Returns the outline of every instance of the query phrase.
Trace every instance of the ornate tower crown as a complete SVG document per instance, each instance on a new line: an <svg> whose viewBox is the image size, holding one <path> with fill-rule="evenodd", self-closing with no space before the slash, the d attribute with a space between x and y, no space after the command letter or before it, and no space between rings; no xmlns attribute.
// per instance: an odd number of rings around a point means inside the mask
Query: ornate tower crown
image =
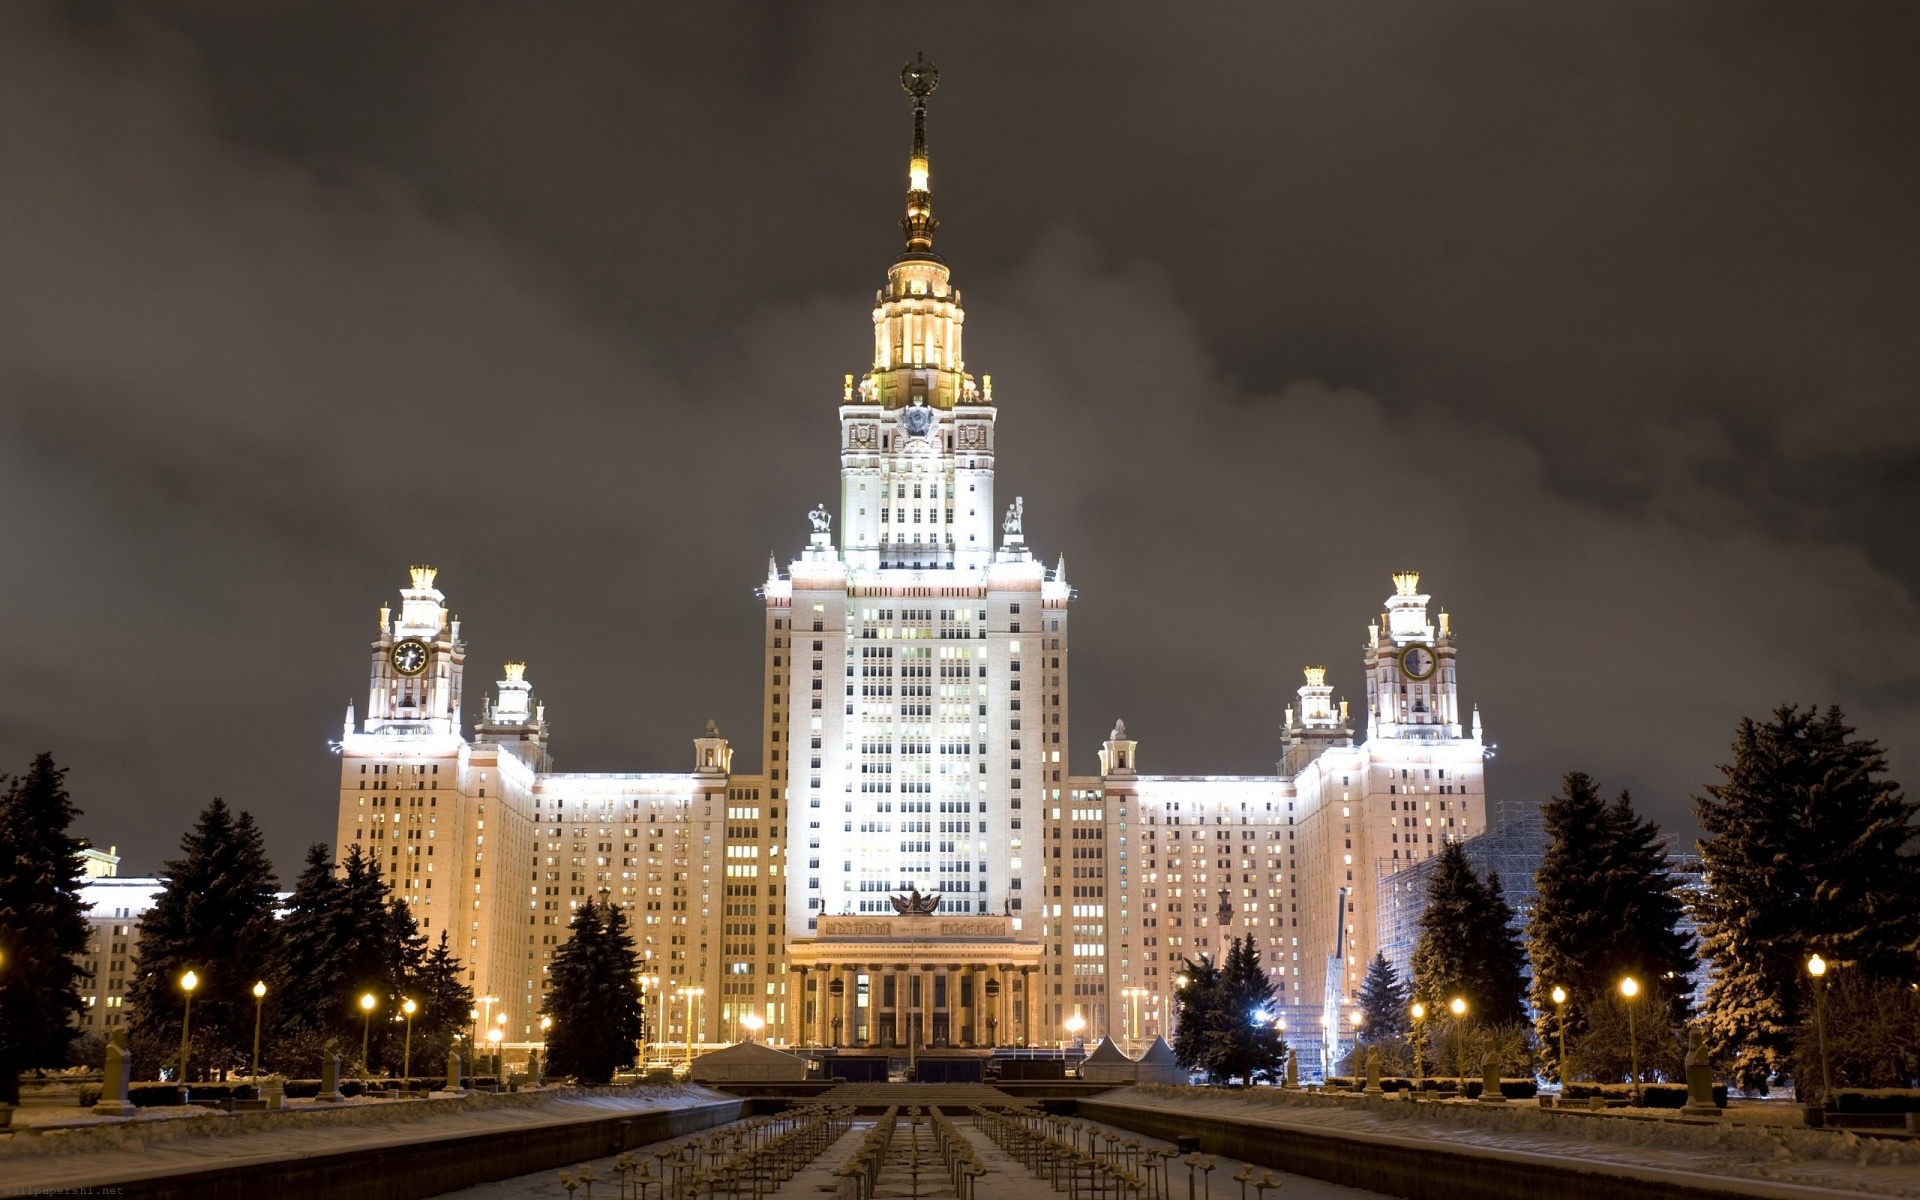
<svg viewBox="0 0 1920 1200"><path fill-rule="evenodd" d="M1409 572L1397 572L1392 576L1398 596L1412 596L1417 593L1420 577L1420 573L1414 570Z"/></svg>
<svg viewBox="0 0 1920 1200"><path fill-rule="evenodd" d="M1307 687L1321 687L1325 685L1326 668L1310 666L1303 669Z"/></svg>
<svg viewBox="0 0 1920 1200"><path fill-rule="evenodd" d="M519 683L524 681L526 666L525 662L511 662L504 664L504 670L506 682Z"/></svg>
<svg viewBox="0 0 1920 1200"><path fill-rule="evenodd" d="M432 589L438 569L430 566L411 566L410 571L413 587L419 590Z"/></svg>

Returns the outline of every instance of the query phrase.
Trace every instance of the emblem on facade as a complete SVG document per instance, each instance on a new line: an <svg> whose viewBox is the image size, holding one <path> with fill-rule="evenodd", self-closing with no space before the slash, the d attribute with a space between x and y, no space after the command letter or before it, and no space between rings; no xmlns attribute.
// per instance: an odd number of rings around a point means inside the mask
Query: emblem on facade
<svg viewBox="0 0 1920 1200"><path fill-rule="evenodd" d="M933 410L927 407L922 401L916 400L912 405L903 410L901 419L903 428L909 437L925 437L930 433L934 425L935 417Z"/></svg>
<svg viewBox="0 0 1920 1200"><path fill-rule="evenodd" d="M961 450L985 450L987 445L987 430L983 424L969 423L960 426L958 432L958 445Z"/></svg>
<svg viewBox="0 0 1920 1200"><path fill-rule="evenodd" d="M850 447L862 449L873 449L877 444L877 427L871 424L856 424L849 427L848 432L848 439Z"/></svg>
<svg viewBox="0 0 1920 1200"><path fill-rule="evenodd" d="M931 915L937 910L941 897L938 892L924 895L914 888L905 896L891 896L890 901L897 914L921 916Z"/></svg>

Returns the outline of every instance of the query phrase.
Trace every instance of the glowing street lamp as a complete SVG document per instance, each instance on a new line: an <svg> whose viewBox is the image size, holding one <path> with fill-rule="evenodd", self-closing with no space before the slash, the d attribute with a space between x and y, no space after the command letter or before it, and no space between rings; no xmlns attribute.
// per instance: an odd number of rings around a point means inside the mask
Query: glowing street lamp
<svg viewBox="0 0 1920 1200"><path fill-rule="evenodd" d="M1638 1061L1638 1049L1634 1014L1635 1006L1634 1001L1640 991L1640 985L1631 975L1622 979L1619 986L1620 991L1625 1000L1629 1019L1629 1034L1635 1106L1640 1103L1641 1097L1640 1075Z"/></svg>
<svg viewBox="0 0 1920 1200"><path fill-rule="evenodd" d="M1410 1009L1414 1024L1412 1036L1414 1054L1415 1086L1417 1090L1423 1080L1422 1044L1422 1024L1427 1014L1427 1008L1423 1002L1415 1002Z"/></svg>
<svg viewBox="0 0 1920 1200"><path fill-rule="evenodd" d="M1553 1023L1558 1026L1561 1033L1561 1094L1567 1094L1567 1018L1567 989L1556 983L1553 987Z"/></svg>
<svg viewBox="0 0 1920 1200"><path fill-rule="evenodd" d="M1807 968L1809 975L1813 978L1816 1004L1816 1025L1822 1063L1822 1085L1821 1102L1823 1106L1827 1103L1831 1091L1830 1066L1824 1019L1824 1002L1825 980L1829 965L1819 954L1815 953L1808 958Z"/></svg>
<svg viewBox="0 0 1920 1200"><path fill-rule="evenodd" d="M488 1030L486 1037L489 1044L492 1061L491 1065L492 1071L496 1079L495 1088L499 1088L499 1076L501 1072L500 1053L500 1046L504 1036L503 1030L497 1025L493 1028Z"/></svg>
<svg viewBox="0 0 1920 1200"><path fill-rule="evenodd" d="M704 996L704 986L683 986L678 989L678 994L685 998L687 1008L685 1033L687 1062L691 1065L694 1028L694 1005L696 1000Z"/></svg>
<svg viewBox="0 0 1920 1200"><path fill-rule="evenodd" d="M765 1020L756 1012L750 1011L741 1018L741 1023L747 1031L746 1041L751 1042L755 1041L757 1033L765 1026Z"/></svg>
<svg viewBox="0 0 1920 1200"><path fill-rule="evenodd" d="M1468 1004L1464 998L1456 996L1449 1001L1448 1007L1455 1020L1455 1035L1458 1078L1458 1094L1461 1099L1465 1100L1465 1072L1466 1040L1464 1036L1464 1018L1468 1010Z"/></svg>
<svg viewBox="0 0 1920 1200"><path fill-rule="evenodd" d="M1070 1035L1077 1041L1081 1032L1086 1026L1086 1021L1077 1010L1064 1020L1063 1027L1065 1034ZM1065 1038L1062 1038L1061 1048L1064 1054L1065 1044Z"/></svg>
<svg viewBox="0 0 1920 1200"><path fill-rule="evenodd" d="M411 998L407 998L403 1002L401 1007L406 1019L406 1025L405 1048L403 1056L403 1086L410 1091L410 1061L411 1027L412 1020L418 1009L416 1002Z"/></svg>
<svg viewBox="0 0 1920 1200"><path fill-rule="evenodd" d="M179 1084L184 1097L187 1081L191 1003L192 995L200 980L193 970L189 969L181 976L179 983L185 997L184 1001L180 1061Z"/></svg>
<svg viewBox="0 0 1920 1200"><path fill-rule="evenodd" d="M363 1011L363 1047L361 1063L361 1073L364 1079L368 1072L368 1064L371 1014L377 1002L373 994L369 991L361 996L359 1004Z"/></svg>
<svg viewBox="0 0 1920 1200"><path fill-rule="evenodd" d="M263 1000L267 990L263 981L257 981L250 990L256 1001L256 1022L253 1043L251 1074L257 1093L259 1053L261 1034Z"/></svg>

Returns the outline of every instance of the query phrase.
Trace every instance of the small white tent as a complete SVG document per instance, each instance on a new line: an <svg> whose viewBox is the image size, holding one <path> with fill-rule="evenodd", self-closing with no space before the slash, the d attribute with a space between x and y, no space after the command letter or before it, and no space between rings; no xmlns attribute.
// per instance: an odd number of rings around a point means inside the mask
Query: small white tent
<svg viewBox="0 0 1920 1200"><path fill-rule="evenodd" d="M1079 1068L1080 1077L1088 1081L1117 1083L1132 1081L1135 1077L1135 1064L1117 1046L1110 1038L1103 1038L1086 1057Z"/></svg>
<svg viewBox="0 0 1920 1200"><path fill-rule="evenodd" d="M1142 1084L1185 1084L1190 1082L1189 1073L1179 1064L1173 1051L1163 1037L1156 1037L1155 1041L1145 1051L1135 1065L1135 1079Z"/></svg>
<svg viewBox="0 0 1920 1200"><path fill-rule="evenodd" d="M806 1060L757 1043L743 1042L699 1056L693 1060L691 1079L705 1083L799 1081L807 1077Z"/></svg>

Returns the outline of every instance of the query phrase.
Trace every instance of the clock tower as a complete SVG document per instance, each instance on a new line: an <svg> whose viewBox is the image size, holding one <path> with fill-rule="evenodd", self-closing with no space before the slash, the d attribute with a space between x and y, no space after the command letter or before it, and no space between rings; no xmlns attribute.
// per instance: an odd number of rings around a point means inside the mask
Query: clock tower
<svg viewBox="0 0 1920 1200"><path fill-rule="evenodd" d="M1370 624L1365 658L1370 738L1438 740L1462 738L1455 667L1456 654L1447 612L1439 612L1437 628L1428 618L1429 596L1418 592L1419 573L1403 572L1394 575L1395 592L1378 622Z"/></svg>
<svg viewBox="0 0 1920 1200"><path fill-rule="evenodd" d="M416 566L410 569L412 587L402 589L399 615L386 605L381 606L379 635L372 646L368 705L363 729L366 733L459 735L465 649L458 618L450 616L442 592L433 587L437 571L434 567Z"/></svg>

